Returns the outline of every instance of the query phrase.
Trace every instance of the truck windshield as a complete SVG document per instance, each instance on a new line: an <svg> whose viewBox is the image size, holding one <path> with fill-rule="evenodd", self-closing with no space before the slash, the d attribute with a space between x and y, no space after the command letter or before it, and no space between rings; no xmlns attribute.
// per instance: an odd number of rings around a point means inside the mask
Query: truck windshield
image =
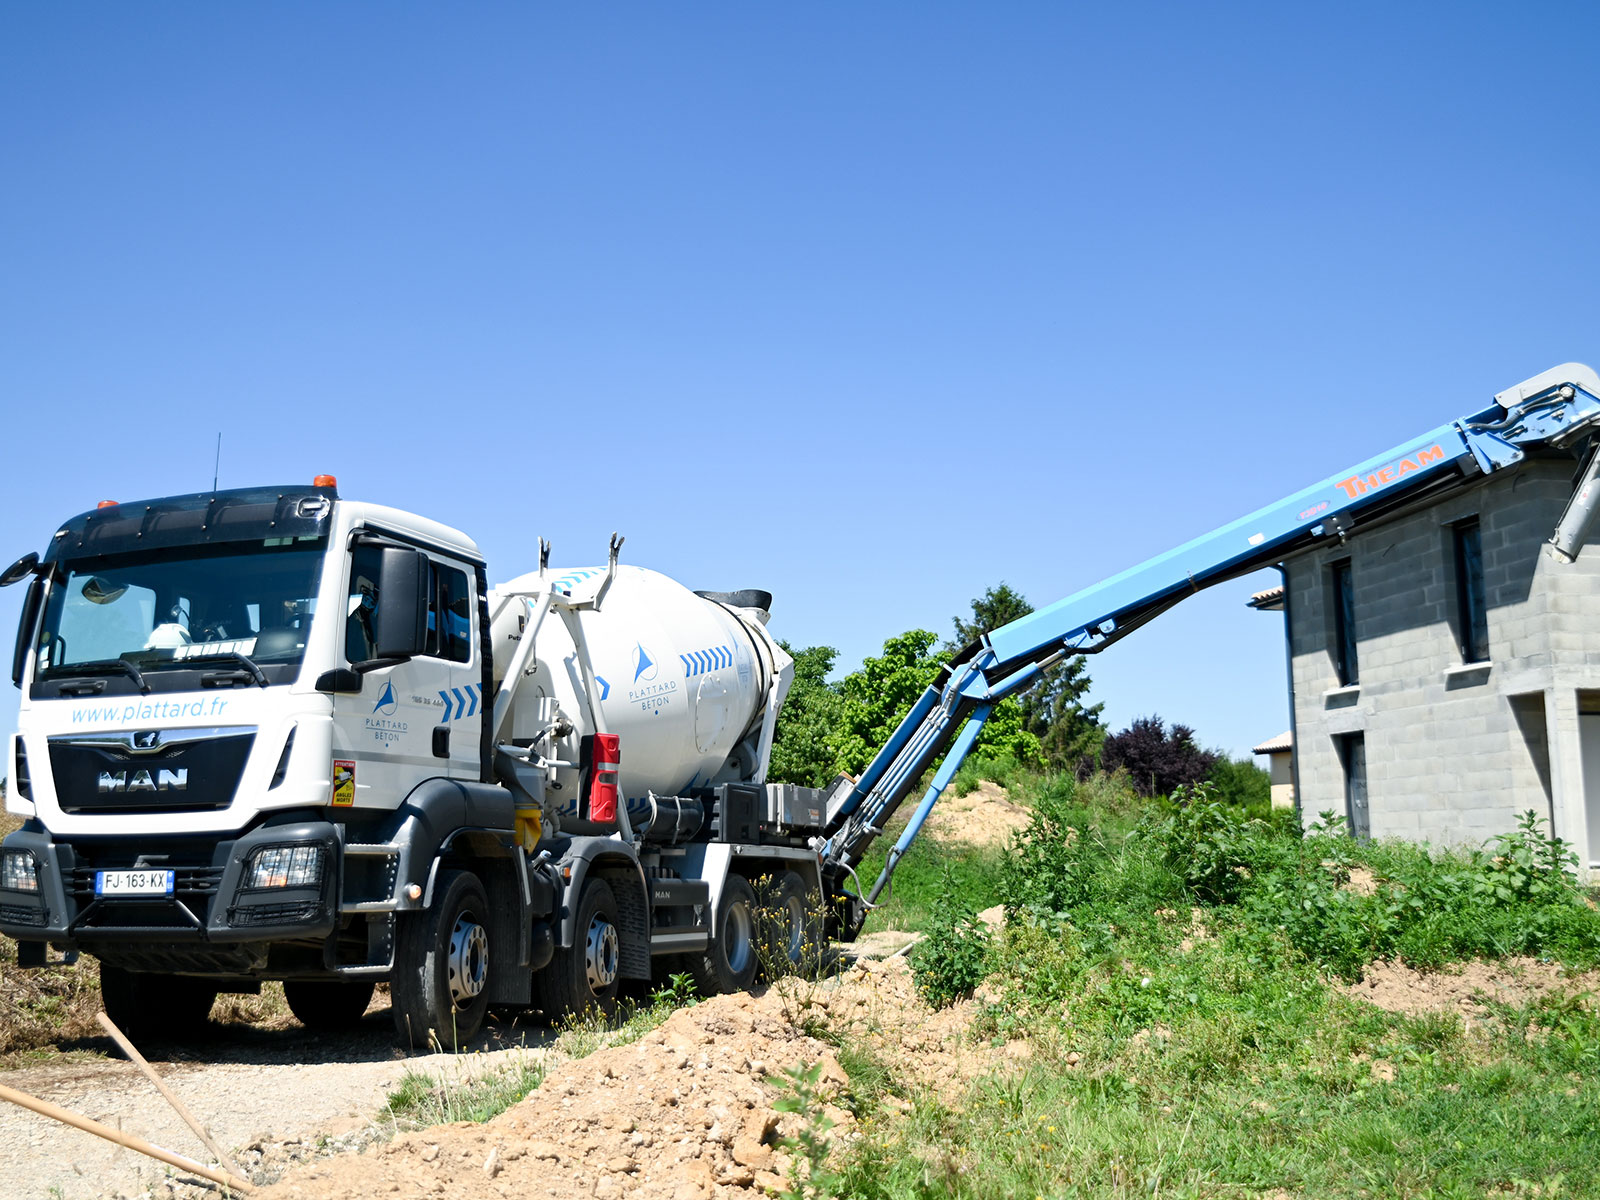
<svg viewBox="0 0 1600 1200"><path fill-rule="evenodd" d="M130 687L141 673L141 685L162 690L196 685L187 670L245 670L257 681L285 682L293 678L304 655L326 543L324 538L273 538L261 542L116 555L62 563L66 578L53 583L39 633L36 680L62 680L90 673ZM186 678L157 682L169 670ZM118 659L137 668L133 675L118 665Z"/></svg>

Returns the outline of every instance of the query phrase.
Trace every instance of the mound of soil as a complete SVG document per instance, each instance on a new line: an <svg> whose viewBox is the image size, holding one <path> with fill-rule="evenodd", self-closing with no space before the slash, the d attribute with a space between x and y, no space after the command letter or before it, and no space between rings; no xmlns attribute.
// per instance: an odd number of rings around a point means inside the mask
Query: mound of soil
<svg viewBox="0 0 1600 1200"><path fill-rule="evenodd" d="M1474 1016L1484 1012L1488 1003L1524 1005L1540 997L1553 994L1587 995L1587 1002L1593 1004L1600 989L1600 970L1574 975L1558 964L1522 957L1491 963L1477 961L1453 965L1444 970L1424 972L1399 961L1379 961L1368 965L1364 979L1343 989L1347 994L1389 1011L1414 1016L1438 1012L1454 1012Z"/></svg>
<svg viewBox="0 0 1600 1200"><path fill-rule="evenodd" d="M860 1040L894 1062L897 1074L948 1093L993 1064L1000 1051L968 1046L963 1037L973 1004L933 1013L916 997L904 959L859 963L839 979L820 984L787 981L760 993L719 996L674 1014L664 1025L633 1044L600 1051L554 1068L537 1092L486 1124L451 1124L401 1136L386 1144L299 1168L259 1194L262 1200L448 1196L468 1200L537 1196L706 1200L716 1197L755 1197L782 1185L791 1163L780 1142L799 1128L799 1117L774 1110L782 1092L767 1079L798 1066L821 1063L821 1110L836 1123L828 1137L838 1144L856 1137L856 1118L844 1105L855 1098L832 1046L800 1031L820 1023Z"/></svg>
<svg viewBox="0 0 1600 1200"><path fill-rule="evenodd" d="M933 809L924 831L945 842L960 842L984 847L1005 845L1029 824L1030 810L1012 801L1005 789L992 781L985 780L964 797L946 793Z"/></svg>

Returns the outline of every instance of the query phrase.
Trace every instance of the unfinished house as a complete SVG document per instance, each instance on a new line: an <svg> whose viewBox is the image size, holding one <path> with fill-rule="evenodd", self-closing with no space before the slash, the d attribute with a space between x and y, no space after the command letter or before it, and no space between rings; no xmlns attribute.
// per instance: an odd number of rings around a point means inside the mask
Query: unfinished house
<svg viewBox="0 0 1600 1200"><path fill-rule="evenodd" d="M1573 563L1558 562L1545 544L1573 493L1573 458L1530 458L1515 469L1480 478L1284 560L1284 587L1256 594L1251 606L1284 612L1291 660L1293 773L1297 806L1308 824L1326 809L1345 816L1354 834L1426 840L1435 844L1474 844L1513 827L1519 813L1532 809L1574 846L1584 867L1600 868L1600 549L1592 545Z"/></svg>

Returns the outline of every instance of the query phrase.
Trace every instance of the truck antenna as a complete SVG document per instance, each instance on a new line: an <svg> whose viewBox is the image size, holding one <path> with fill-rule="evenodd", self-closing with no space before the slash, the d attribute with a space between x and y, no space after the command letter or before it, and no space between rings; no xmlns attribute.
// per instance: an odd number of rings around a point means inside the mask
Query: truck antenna
<svg viewBox="0 0 1600 1200"><path fill-rule="evenodd" d="M222 437L221 431L219 431L217 436L216 451L214 461L213 493L217 490L217 486L220 463L220 449Z"/></svg>

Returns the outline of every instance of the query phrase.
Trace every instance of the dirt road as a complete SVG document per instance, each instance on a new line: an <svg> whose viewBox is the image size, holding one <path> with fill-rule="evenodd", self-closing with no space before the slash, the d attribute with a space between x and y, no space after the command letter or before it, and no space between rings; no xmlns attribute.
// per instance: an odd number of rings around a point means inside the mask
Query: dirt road
<svg viewBox="0 0 1600 1200"><path fill-rule="evenodd" d="M351 1148L394 1131L384 1115L386 1099L408 1069L454 1081L545 1055L555 1036L539 1023L491 1024L465 1055L405 1055L394 1047L390 1014L380 994L355 1034L312 1034L286 1016L261 1024L217 1020L184 1045L150 1043L139 1048L222 1147L241 1152L241 1165L254 1173L260 1158L246 1148L259 1147L274 1170L325 1149ZM163 1181L177 1173L130 1150L0 1102L0 1200L75 1200L170 1195ZM107 1037L61 1044L69 1059L0 1072L0 1082L135 1135L200 1163L212 1162L202 1144L132 1064L125 1061ZM888 931L845 948L847 960L880 958L902 948L912 936Z"/></svg>
<svg viewBox="0 0 1600 1200"><path fill-rule="evenodd" d="M298 1146L308 1150L321 1139L352 1143L375 1130L388 1095L408 1068L453 1079L542 1052L550 1033L536 1026L497 1027L479 1038L472 1055L400 1055L394 1047L388 1009L370 1010L360 1030L347 1036L315 1035L296 1025L271 1030L239 1024L215 1024L184 1046L152 1044L140 1047L177 1094L225 1148L242 1148L258 1141L294 1152ZM169 1169L136 1153L13 1106L0 1105L0 1198L7 1200L90 1200L102 1196L160 1194ZM132 1064L122 1060L109 1038L75 1042L76 1060L0 1072L0 1081L142 1138L196 1161L210 1161L205 1148ZM93 1051L114 1057L91 1058Z"/></svg>

